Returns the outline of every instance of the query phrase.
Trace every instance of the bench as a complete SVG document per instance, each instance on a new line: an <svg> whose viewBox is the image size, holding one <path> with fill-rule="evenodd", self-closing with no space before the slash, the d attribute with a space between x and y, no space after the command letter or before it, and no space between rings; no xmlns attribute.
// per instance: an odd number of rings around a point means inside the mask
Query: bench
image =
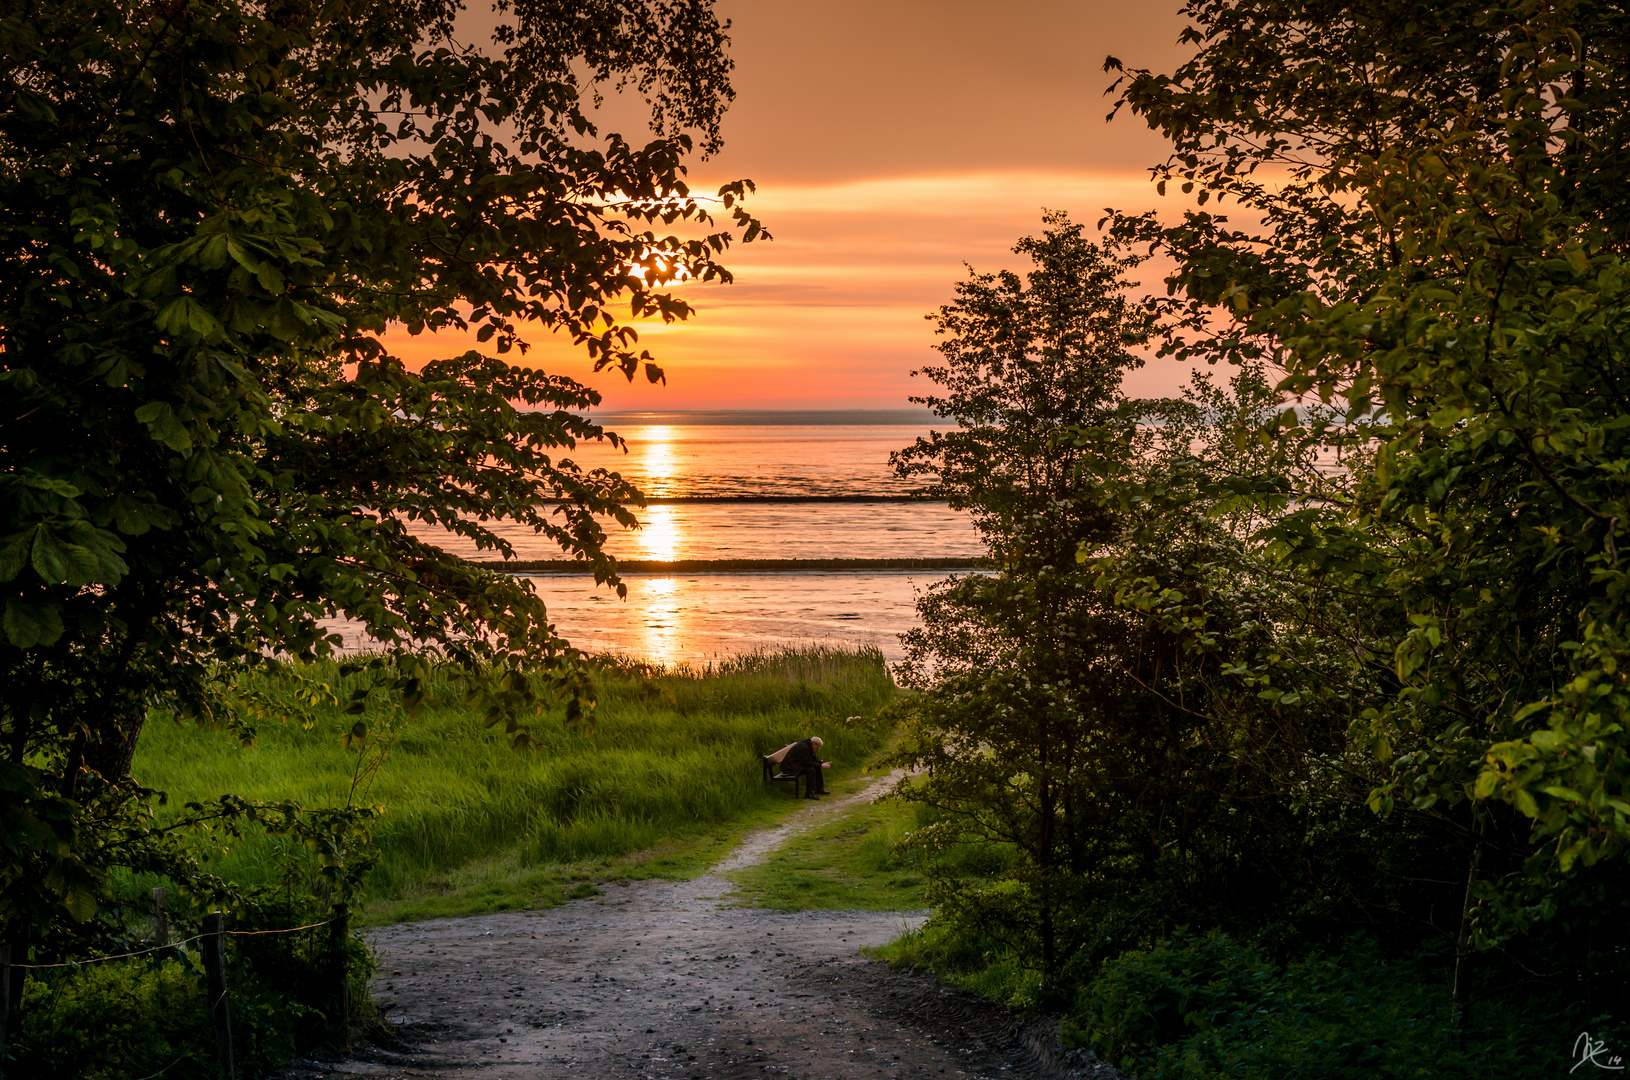
<svg viewBox="0 0 1630 1080"><path fill-rule="evenodd" d="M805 779L803 774L789 774L778 772L779 766L783 757L791 745L773 753L765 755L761 758L764 782L792 782L794 786L794 797L797 798L799 794L798 782ZM807 795L807 781L805 785Z"/></svg>

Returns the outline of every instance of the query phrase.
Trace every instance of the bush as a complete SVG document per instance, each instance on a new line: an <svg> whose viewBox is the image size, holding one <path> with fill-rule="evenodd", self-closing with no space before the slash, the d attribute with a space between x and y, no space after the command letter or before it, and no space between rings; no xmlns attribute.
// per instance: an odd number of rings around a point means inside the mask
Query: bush
<svg viewBox="0 0 1630 1080"><path fill-rule="evenodd" d="M212 1076L214 1052L209 1041L202 970L185 961L172 959L161 962L109 963L62 970L27 978L16 1029L11 1046L11 1068L18 1075L50 1080L61 1077L83 1080L118 1080L147 1075L174 1063L167 1077Z"/></svg>
<svg viewBox="0 0 1630 1080"><path fill-rule="evenodd" d="M1179 1042L1194 1033L1211 1031L1237 1021L1260 995L1272 972L1257 953L1218 932L1201 937L1161 943L1149 950L1129 952L1111 964L1081 994L1069 1028L1073 1041L1090 1046L1103 1058L1128 1064L1144 1059L1157 1048Z"/></svg>
<svg viewBox="0 0 1630 1080"><path fill-rule="evenodd" d="M1061 1033L1067 1045L1083 1046L1148 1080L1407 1080L1454 1077L1523 1079L1567 1073L1570 1049L1581 1028L1566 1008L1552 1011L1528 988L1510 1002L1501 1000L1497 988L1487 987L1476 1014L1484 1019L1461 1034L1452 1028L1441 958L1423 955L1389 960L1372 941L1357 937L1332 955L1315 955L1276 968L1259 949L1219 933L1179 937L1110 961L1081 994ZM1608 1017L1588 1024L1593 1034L1607 1033L1610 1047L1627 1045Z"/></svg>
<svg viewBox="0 0 1630 1080"><path fill-rule="evenodd" d="M113 961L37 971L27 979L10 1051L12 1075L38 1080L129 1080L161 1073L168 1080L214 1080L218 1071L203 964L197 949L182 948L167 956ZM227 957L230 1011L237 1076L251 1079L274 1074L291 1056L327 1042L331 1037L328 1018L310 1004L314 988L328 985L329 958L325 936L267 934L228 937ZM347 943L354 1001L366 1003L366 984L372 969L361 941Z"/></svg>

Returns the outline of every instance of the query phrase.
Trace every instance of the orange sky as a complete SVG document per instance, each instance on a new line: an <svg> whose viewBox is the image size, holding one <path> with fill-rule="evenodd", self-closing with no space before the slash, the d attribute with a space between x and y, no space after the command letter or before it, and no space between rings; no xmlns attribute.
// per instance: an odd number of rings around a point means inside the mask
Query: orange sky
<svg viewBox="0 0 1630 1080"><path fill-rule="evenodd" d="M692 164L693 188L707 191L726 180L749 176L759 185L752 205L775 239L735 249L728 260L736 284L689 290L698 314L682 326L645 328L641 341L668 371L667 386L625 383L619 375L590 373L588 361L562 341L540 340L527 360L600 387L609 409L807 408L895 408L923 386L908 373L935 355L927 313L949 300L967 262L984 271L1021 266L1009 249L1019 236L1039 230L1042 208L1066 210L1090 225L1107 205L1137 211L1161 205L1143 171L1163 156L1163 144L1140 121L1124 114L1108 125L1102 58L1112 53L1131 65L1171 70L1183 55L1175 43L1183 25L1173 0L1151 5L1047 0L821 0L720 0L719 11L731 20L737 100L725 122L726 148L716 159ZM463 350L465 342L408 338L389 334L390 347L411 361ZM1128 379L1129 393L1169 393L1186 373L1154 364ZM643 134L613 115L611 129Z"/></svg>

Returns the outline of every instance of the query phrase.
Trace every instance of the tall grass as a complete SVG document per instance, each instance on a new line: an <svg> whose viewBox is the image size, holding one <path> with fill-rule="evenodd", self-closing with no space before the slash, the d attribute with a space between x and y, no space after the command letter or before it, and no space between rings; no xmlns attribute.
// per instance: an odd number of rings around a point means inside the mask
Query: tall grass
<svg viewBox="0 0 1630 1080"><path fill-rule="evenodd" d="M171 805L232 793L251 799L297 801L307 806L342 806L349 800L383 807L373 835L379 860L367 883L368 896L378 902L434 887L450 873L495 858L521 868L602 860L723 828L790 796L784 785L763 785L759 755L811 734L820 734L837 776L854 769L878 749L884 734L872 720L895 691L879 651L809 647L730 658L701 667L659 668L631 661L603 660L596 675L599 704L592 734L567 729L562 712L537 716L532 728L539 747L518 751L468 710L453 705L430 709L411 722L387 711L369 719L376 731L392 731L386 756L373 779L354 784L359 751L340 745L355 718L301 704L302 680L327 683L347 694L358 677L341 678L335 664L317 664L295 675L242 675L242 683L291 719L260 723L254 744L243 748L229 731L156 724L144 735L133 771L142 782L169 793ZM214 872L246 885L269 884L278 864L277 838L248 834L211 858ZM432 696L453 697L454 687L433 679Z"/></svg>

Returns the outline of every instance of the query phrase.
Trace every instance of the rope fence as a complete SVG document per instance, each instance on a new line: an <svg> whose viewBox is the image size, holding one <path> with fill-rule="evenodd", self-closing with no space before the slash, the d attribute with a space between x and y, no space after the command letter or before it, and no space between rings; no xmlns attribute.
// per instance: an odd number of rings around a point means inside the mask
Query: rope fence
<svg viewBox="0 0 1630 1080"><path fill-rule="evenodd" d="M155 888L152 892L156 945L149 948L81 960L34 964L12 962L10 943L0 943L0 1080L5 1080L6 1036L23 972L70 968L173 951L199 942L206 977L209 1024L214 1036L220 1076L226 1080L234 1080L234 1060L224 946L225 937L288 934L329 926L331 965L329 972L330 1025L345 1039L349 1028L349 974L344 947L349 934L349 913L346 903L334 903L332 918L291 928L263 930L226 930L222 911L206 914L202 933L178 941L170 942L165 888ZM151 1076L160 1076L191 1053L191 1046L177 1060Z"/></svg>

